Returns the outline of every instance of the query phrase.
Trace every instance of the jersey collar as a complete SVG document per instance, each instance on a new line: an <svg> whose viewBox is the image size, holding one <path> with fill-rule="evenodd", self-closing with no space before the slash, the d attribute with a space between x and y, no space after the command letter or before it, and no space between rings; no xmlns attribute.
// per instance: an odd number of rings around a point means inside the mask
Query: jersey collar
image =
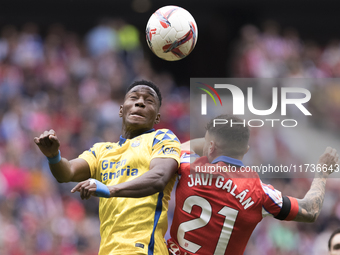
<svg viewBox="0 0 340 255"><path fill-rule="evenodd" d="M222 161L223 162L227 164L230 164L238 166L244 166L244 165L241 160L235 159L230 157L224 156L220 156L216 158L211 162L214 164L215 164Z"/></svg>
<svg viewBox="0 0 340 255"><path fill-rule="evenodd" d="M118 145L121 146L124 144L127 139L122 137L122 135L120 135L120 139L119 140ZM151 129L141 134L142 135L143 134L150 133L155 131L155 129Z"/></svg>

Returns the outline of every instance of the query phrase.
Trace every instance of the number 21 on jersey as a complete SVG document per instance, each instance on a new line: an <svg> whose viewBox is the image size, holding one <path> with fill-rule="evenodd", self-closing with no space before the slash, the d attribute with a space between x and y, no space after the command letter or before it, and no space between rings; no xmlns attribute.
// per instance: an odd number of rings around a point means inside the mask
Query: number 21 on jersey
<svg viewBox="0 0 340 255"><path fill-rule="evenodd" d="M184 202L182 210L190 214L194 205L199 206L202 210L200 217L195 219L184 222L179 225L177 235L177 239L180 246L184 249L192 253L196 253L204 244L197 244L185 239L185 233L196 230L205 226L208 225L214 215L213 216L212 207L207 199L198 196L189 196ZM224 206L217 213L225 217L223 224L215 250L213 255L221 255L225 254L226 249L238 214L238 211L232 208ZM206 242L211 242L208 238Z"/></svg>

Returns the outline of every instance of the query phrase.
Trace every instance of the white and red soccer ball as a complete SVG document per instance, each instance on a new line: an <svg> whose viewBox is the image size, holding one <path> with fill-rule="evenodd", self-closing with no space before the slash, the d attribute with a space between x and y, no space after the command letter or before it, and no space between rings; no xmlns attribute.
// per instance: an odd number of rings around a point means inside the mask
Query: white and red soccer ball
<svg viewBox="0 0 340 255"><path fill-rule="evenodd" d="M198 36L198 32L196 22L190 13L186 10L177 6L164 6L151 15L146 27L146 39L149 47L156 56L168 61L174 61L182 59L190 54L196 44Z"/></svg>

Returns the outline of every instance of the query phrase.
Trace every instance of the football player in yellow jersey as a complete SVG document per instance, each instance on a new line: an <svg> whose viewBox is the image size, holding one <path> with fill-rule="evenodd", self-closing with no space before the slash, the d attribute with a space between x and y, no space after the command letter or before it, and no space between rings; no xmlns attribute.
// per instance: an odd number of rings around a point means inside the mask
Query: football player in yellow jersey
<svg viewBox="0 0 340 255"><path fill-rule="evenodd" d="M120 108L119 115L123 119L122 132L119 142L115 143L108 142L94 144L91 149L81 154L78 158L69 161L65 158L61 158L59 149L60 143L54 130L46 131L34 140L42 152L48 159L51 172L59 182L79 182L72 190L72 192L79 191L82 199L87 199L93 196L101 196L99 208L101 241L99 255L122 254L126 255L145 254L157 254L162 255L168 253L164 238L167 228L167 213L170 194L175 182L175 174L179 166L180 144L176 136L168 129L153 130L153 126L161 120L159 110L162 98L158 88L152 83L144 80L135 82L128 88L123 104Z"/></svg>

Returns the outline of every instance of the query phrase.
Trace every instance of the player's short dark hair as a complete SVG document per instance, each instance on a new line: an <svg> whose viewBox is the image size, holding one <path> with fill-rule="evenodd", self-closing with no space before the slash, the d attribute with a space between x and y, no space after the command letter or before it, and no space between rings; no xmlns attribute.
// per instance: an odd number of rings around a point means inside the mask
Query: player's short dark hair
<svg viewBox="0 0 340 255"><path fill-rule="evenodd" d="M137 80L139 81L135 81L127 88L126 93L127 94L130 90L136 86L141 85L149 86L151 88L155 91L158 97L159 101L159 106L161 106L162 102L162 98L160 90L153 82L145 80Z"/></svg>
<svg viewBox="0 0 340 255"><path fill-rule="evenodd" d="M239 118L234 116L225 114L226 115L220 115L210 120L207 125L206 128L209 134L215 136L221 143L227 145L222 149L226 156L236 156L243 155L246 151L248 147L249 138L250 136L250 132L249 128L246 123ZM227 124L216 124L214 128L214 119L219 119L228 120ZM231 121L233 123L239 123L231 125ZM245 123L244 125L241 123Z"/></svg>
<svg viewBox="0 0 340 255"><path fill-rule="evenodd" d="M332 240L335 235L340 234L340 228L339 228L335 230L331 235L328 242L328 248L330 252L331 249L331 244Z"/></svg>

